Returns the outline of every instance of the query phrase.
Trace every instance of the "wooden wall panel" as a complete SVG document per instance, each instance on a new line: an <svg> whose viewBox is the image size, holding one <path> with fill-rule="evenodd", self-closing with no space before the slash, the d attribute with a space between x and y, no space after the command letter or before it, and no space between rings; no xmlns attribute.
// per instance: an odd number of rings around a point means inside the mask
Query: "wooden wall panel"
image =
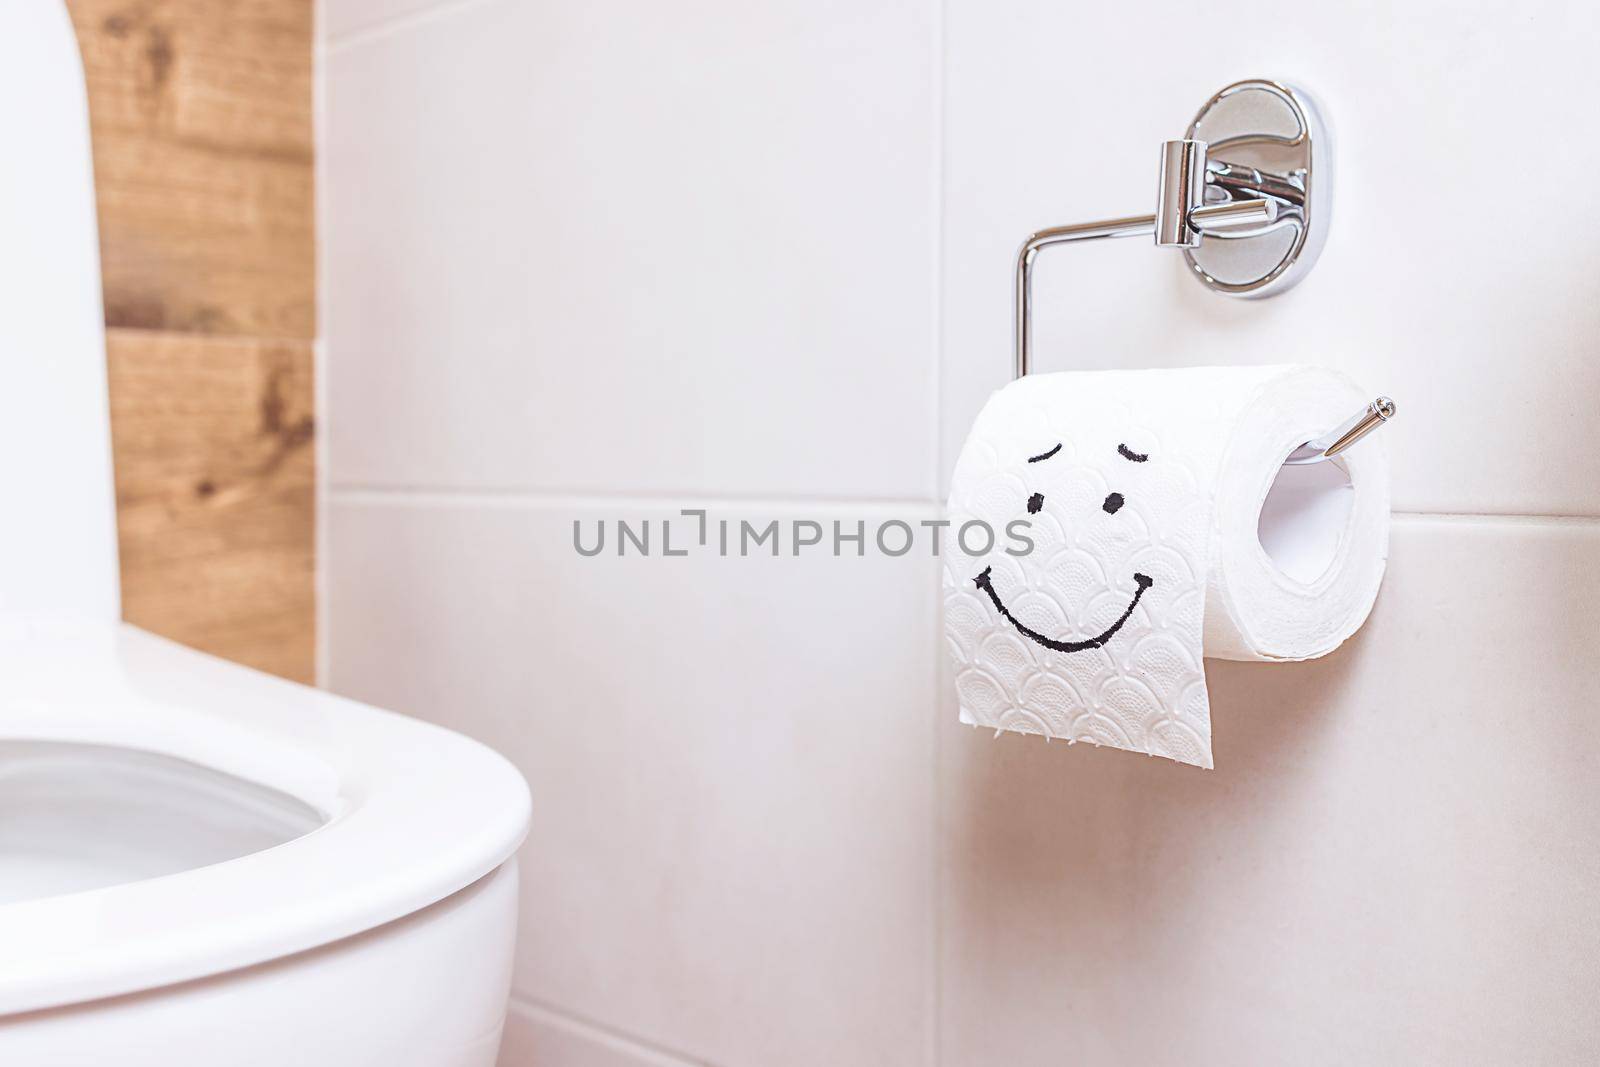
<svg viewBox="0 0 1600 1067"><path fill-rule="evenodd" d="M125 618L136 624L219 655L299 680L312 681L314 658L314 495L312 362L309 342L226 339L115 329L108 333L119 536Z"/></svg>
<svg viewBox="0 0 1600 1067"><path fill-rule="evenodd" d="M311 100L312 0L70 0L89 85L108 325L214 334L311 339L316 334L313 139Z"/></svg>
<svg viewBox="0 0 1600 1067"><path fill-rule="evenodd" d="M124 616L142 627L232 659L308 682L315 672L313 348L316 327L312 77L312 0L67 0L82 46L89 90L108 340Z"/></svg>

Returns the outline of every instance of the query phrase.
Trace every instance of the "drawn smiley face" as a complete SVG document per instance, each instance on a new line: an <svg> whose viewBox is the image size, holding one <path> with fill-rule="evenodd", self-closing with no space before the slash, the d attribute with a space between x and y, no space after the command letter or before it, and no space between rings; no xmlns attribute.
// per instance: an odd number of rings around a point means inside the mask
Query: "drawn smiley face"
<svg viewBox="0 0 1600 1067"><path fill-rule="evenodd" d="M1100 634L1086 640L1064 641L1051 638L1027 627L1010 612L994 589L991 578L991 567L986 567L973 581L975 585L985 593L998 611L1022 635L1044 647L1057 652L1068 653L1103 647L1128 621L1143 595L1154 583L1152 578L1142 573L1132 575L1137 589L1128 605L1116 621ZM1105 498L1101 508L1109 515L1114 515L1126 504L1122 493L1112 491ZM1121 457L1133 463L1142 463L1148 461L1149 455L1133 452L1124 444L1118 444L1117 451ZM1037 492L1028 497L1027 508L1029 514L1037 514L1045 504L1043 495ZM1059 442L1054 448L1028 459L1030 464L1049 460L1061 450Z"/></svg>

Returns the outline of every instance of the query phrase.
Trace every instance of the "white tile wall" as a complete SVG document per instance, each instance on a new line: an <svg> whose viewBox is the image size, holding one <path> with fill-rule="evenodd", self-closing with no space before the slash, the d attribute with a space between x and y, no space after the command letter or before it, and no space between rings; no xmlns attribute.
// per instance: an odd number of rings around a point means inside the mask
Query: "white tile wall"
<svg viewBox="0 0 1600 1067"><path fill-rule="evenodd" d="M928 497L933 485L935 379L932 274L937 235L933 13L922 0L766 4L719 3L618 5L483 3L334 50L327 61L327 253L331 480L339 485Z"/></svg>
<svg viewBox="0 0 1600 1067"><path fill-rule="evenodd" d="M1587 447L1600 370L1600 201L1581 203L1538 182L1494 178L1501 164L1518 173L1586 173L1600 165L1600 141L1572 134L1588 125L1600 8L1554 0L1347 4L1280 9L1232 0L1206 6L1203 16L1177 0L1138 5L1030 0L948 0L945 138L943 451L946 473L982 400L1010 374L1010 259L1024 235L1043 226L1153 211L1159 143L1179 136L1208 95L1239 77L1280 77L1303 82L1322 100L1336 139L1335 205L1327 248L1307 281L1279 299L1237 302L1184 278L1181 257L1139 241L1045 251L1035 274L1040 369L1311 361L1335 366L1397 400L1403 416L1389 429L1396 509L1600 515L1600 449ZM1538 164L1500 162L1532 151Z"/></svg>
<svg viewBox="0 0 1600 1067"><path fill-rule="evenodd" d="M1600 974L1600 919L1592 906L1600 875L1600 726L1590 694L1600 620L1600 524L1427 518L1397 520L1388 580L1368 626L1342 651L1321 661L1285 667L1208 663L1218 734L1215 772L974 732L944 715L940 791L944 822L941 1056L945 1065L1143 1064L1479 1064L1592 1062L1600 1044L1600 1021L1589 1008Z"/></svg>
<svg viewBox="0 0 1600 1067"><path fill-rule="evenodd" d="M981 0L578 5L491 0L325 0L324 242L327 338L326 676L334 689L466 730L518 760L534 790L516 994L502 1060L509 1067L843 1064L1590 1062L1600 1056L1600 924L1587 907L1600 881L1600 735L1587 694L1600 615L1600 443L1589 410L1600 391L1600 207L1573 190L1600 157L1587 137L1600 16L1588 6L1498 1L1261 10ZM1142 241L1045 254L1039 273L1041 361L1048 368L1307 360L1338 366L1401 402L1390 436L1398 509L1391 574L1370 624L1348 648L1312 665L1212 665L1217 772L959 728L939 679L933 567L927 558L581 559L570 548L572 518L648 517L708 503L722 515L929 516L968 420L1009 366L1008 270L1015 243L1038 225L1150 210L1157 147L1224 81L1260 73L1298 78L1321 95L1338 134L1338 200L1328 250L1305 285L1277 301L1231 302L1203 291Z"/></svg>
<svg viewBox="0 0 1600 1067"><path fill-rule="evenodd" d="M896 1063L923 1046L932 960L932 755L937 577L933 557L779 556L579 557L572 547L572 522L582 521L588 545L601 518L670 519L676 512L638 506L405 498L376 494L333 501L330 521L332 689L466 731L516 759L532 786L535 817L522 858L524 916L518 950L517 993L584 1019L600 1020L686 1056L775 1067L851 1062ZM767 509L751 516L833 518L815 508ZM672 530L678 548L693 542L692 526Z"/></svg>

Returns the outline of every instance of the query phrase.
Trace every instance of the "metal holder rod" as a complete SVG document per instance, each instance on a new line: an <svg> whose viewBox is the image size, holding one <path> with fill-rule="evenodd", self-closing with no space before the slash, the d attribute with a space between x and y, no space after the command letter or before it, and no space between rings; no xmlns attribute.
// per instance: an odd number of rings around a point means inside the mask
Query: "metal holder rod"
<svg viewBox="0 0 1600 1067"><path fill-rule="evenodd" d="M1032 330L1032 274L1035 261L1040 250L1055 244L1151 235L1155 232L1155 215L1140 216L1050 228L1036 232L1028 237L1019 250L1016 263L1014 298L1014 357L1016 378L1030 373L1033 343Z"/></svg>
<svg viewBox="0 0 1600 1067"><path fill-rule="evenodd" d="M1013 296L1014 371L1018 379L1031 371L1034 351L1032 292L1033 271L1039 252L1052 245L1152 235L1157 246L1181 249L1194 275L1211 289L1231 295L1266 296L1296 285L1315 261L1327 228L1326 177L1314 185L1315 164L1326 152L1326 137L1313 106L1303 93L1277 82L1258 79L1235 83L1213 96L1190 126L1187 138L1163 143L1156 213L1049 228L1028 235L1016 255ZM1334 457L1386 422L1396 411L1393 401L1379 396L1367 409L1331 432L1296 449L1286 463L1312 463ZM1229 248L1220 253L1208 250L1206 238L1222 239ZM1213 146L1229 158L1211 159Z"/></svg>
<svg viewBox="0 0 1600 1067"><path fill-rule="evenodd" d="M1033 346L1032 327L1032 275L1034 263L1041 249L1063 243L1152 235L1158 230L1158 215L1146 215L1050 228L1031 234L1019 249L1016 263L1014 305L1014 350L1015 376L1020 378L1030 373ZM1202 233L1220 236L1229 232L1272 225L1278 218L1278 204L1268 199L1253 199L1192 208L1185 217L1185 227L1194 229L1196 241Z"/></svg>
<svg viewBox="0 0 1600 1067"><path fill-rule="evenodd" d="M1285 464L1299 465L1314 463L1333 458L1351 447L1393 417L1397 410L1395 403L1387 396L1379 396L1361 412L1321 437L1299 446L1284 460Z"/></svg>

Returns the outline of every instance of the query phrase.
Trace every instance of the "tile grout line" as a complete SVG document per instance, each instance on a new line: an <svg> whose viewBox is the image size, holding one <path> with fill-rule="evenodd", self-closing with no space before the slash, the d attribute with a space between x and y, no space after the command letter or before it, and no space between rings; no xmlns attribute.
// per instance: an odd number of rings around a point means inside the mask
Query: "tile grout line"
<svg viewBox="0 0 1600 1067"><path fill-rule="evenodd" d="M647 1058L652 1067L711 1067L710 1061L699 1059L606 1024L580 1016L524 994L513 994L507 1009L570 1032L610 1050Z"/></svg>
<svg viewBox="0 0 1600 1067"><path fill-rule="evenodd" d="M906 508L920 512L943 510L944 502L934 497L838 496L804 494L750 495L722 492L673 491L549 490L501 488L461 489L433 486L384 486L328 483L326 493L329 502L351 504L450 506L477 506L497 508L549 505L576 507L604 504L637 507L643 509L704 506L721 508L764 507L791 509L804 506L883 509ZM1600 525L1600 515L1523 512L1404 511L1392 511L1392 520L1410 521L1425 520L1464 523L1502 523L1532 525Z"/></svg>
<svg viewBox="0 0 1600 1067"><path fill-rule="evenodd" d="M1391 511L1391 518L1409 521L1426 520L1463 524L1500 522L1505 524L1528 525L1562 525L1583 526L1600 524L1600 515L1584 515L1553 513L1515 512L1440 512L1418 511Z"/></svg>
<svg viewBox="0 0 1600 1067"><path fill-rule="evenodd" d="M933 216L929 286L932 297L931 317L930 434L928 452L932 460L930 488L934 497L938 499L943 469L941 460L942 440L942 390L945 354L943 345L944 303L942 259L944 239L945 196L944 135L945 100L944 23L945 17L944 0L932 0L933 29L930 47L932 63L932 110L931 195Z"/></svg>
<svg viewBox="0 0 1600 1067"><path fill-rule="evenodd" d="M943 0L933 0L935 85L935 142L934 165L935 207L932 287L934 298L932 429L932 484L936 509L944 509L939 497L943 470L943 392L945 368L944 327L945 290L944 257L947 190L946 125L948 110L948 4ZM944 828L941 783L942 749L942 715L936 713L930 717L928 843L929 883L927 893L928 920L926 1005L927 1011L924 1057L930 1067L938 1067L942 1060L940 1042L943 981L943 888L942 884ZM941 687L943 668L943 596L935 594L930 640L933 652L930 665L933 708L942 712Z"/></svg>
<svg viewBox="0 0 1600 1067"><path fill-rule="evenodd" d="M454 14L494 2L494 0L434 0L414 10L378 20L338 35L327 35L324 39L328 54L334 54L448 17Z"/></svg>
<svg viewBox="0 0 1600 1067"><path fill-rule="evenodd" d="M586 507L597 505L646 509L714 508L718 509L763 508L790 510L805 507L834 508L864 508L878 511L902 509L919 514L933 514L943 507L934 498L844 497L802 495L748 496L735 493L587 491L572 492L509 490L386 489L366 487L330 486L329 495L331 502L388 506L454 506L508 509L545 506Z"/></svg>

